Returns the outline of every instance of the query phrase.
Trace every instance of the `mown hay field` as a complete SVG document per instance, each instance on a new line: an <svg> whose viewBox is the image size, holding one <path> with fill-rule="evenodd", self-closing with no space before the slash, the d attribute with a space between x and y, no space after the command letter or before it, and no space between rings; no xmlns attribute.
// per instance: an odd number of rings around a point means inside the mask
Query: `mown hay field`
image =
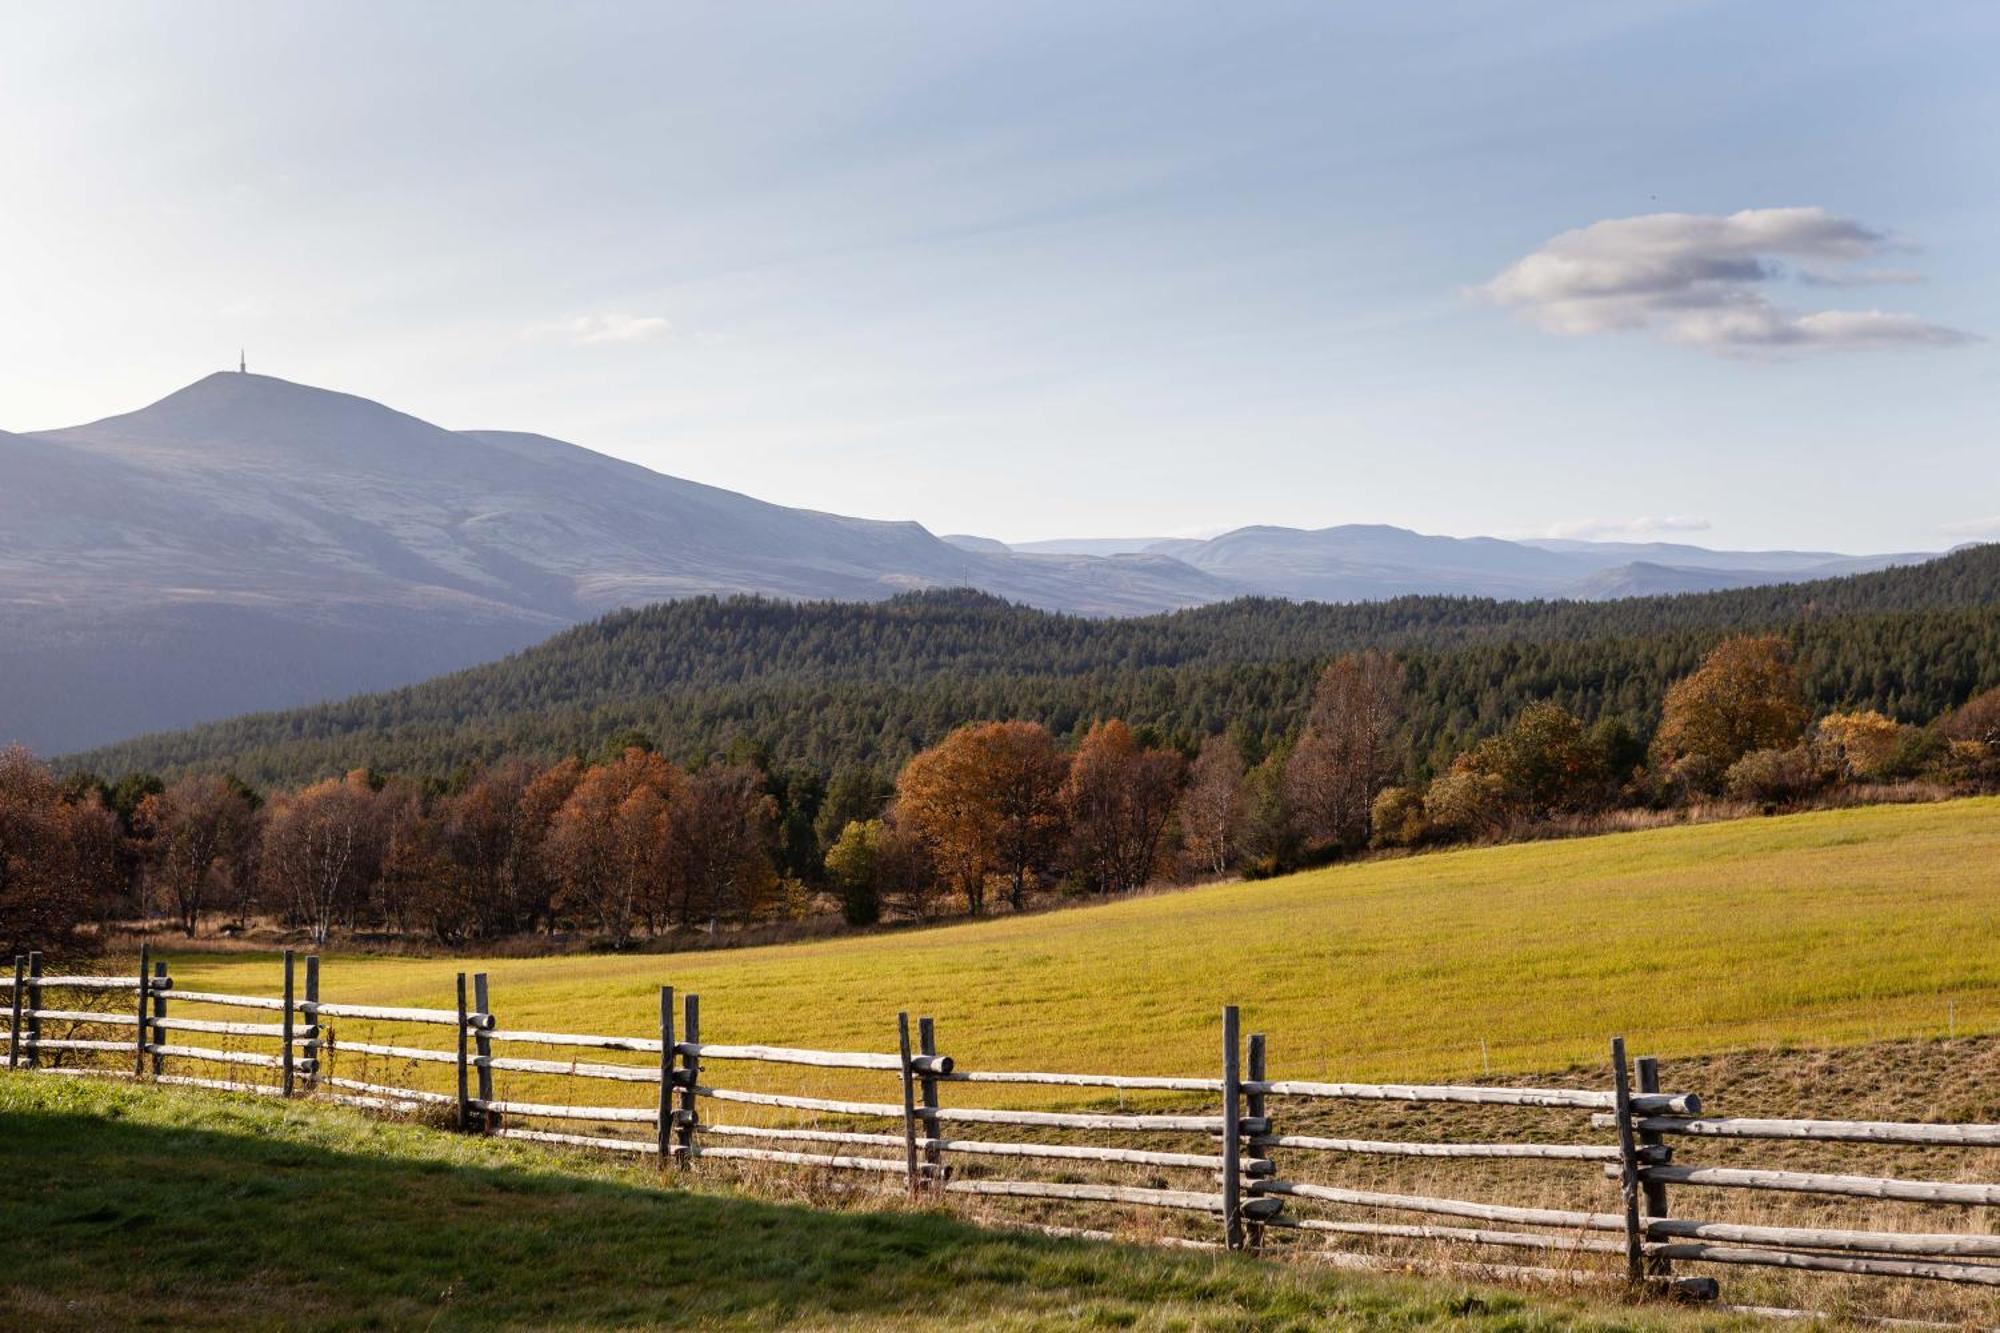
<svg viewBox="0 0 2000 1333"><path fill-rule="evenodd" d="M640 1034L656 1031L660 983L702 994L704 1039L893 1050L897 1009L936 1016L941 1046L968 1067L1205 1074L1215 1062L1219 1006L1242 1004L1247 1028L1269 1033L1274 1076L1411 1081L1602 1065L1610 1036L1624 1033L1635 1051L1670 1057L1759 1047L1816 1046L2000 1031L2000 798L1845 810L1442 853L1342 866L1265 882L1227 884L1048 913L783 946L709 952L475 961L329 955L323 975L326 1000L449 1007L461 967L491 973L494 1009L505 1027ZM269 955L167 953L180 986L274 994L280 973Z"/></svg>

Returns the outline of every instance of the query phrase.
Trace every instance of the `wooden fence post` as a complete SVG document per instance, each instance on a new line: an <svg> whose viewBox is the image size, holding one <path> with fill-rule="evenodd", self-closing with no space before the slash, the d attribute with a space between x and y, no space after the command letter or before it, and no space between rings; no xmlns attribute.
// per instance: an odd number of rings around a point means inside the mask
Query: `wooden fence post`
<svg viewBox="0 0 2000 1333"><path fill-rule="evenodd" d="M1639 1174L1625 1042L1622 1036L1613 1039L1611 1052L1614 1069L1614 1093L1620 1163L1620 1181L1625 1229L1628 1280L1635 1284L1642 1282L1645 1275L1644 1243L1639 1211Z"/></svg>
<svg viewBox="0 0 2000 1333"><path fill-rule="evenodd" d="M663 1172L672 1161L676 1051L675 1046L674 992L672 987L662 985L659 991L660 1013L660 1086L656 1126L656 1139L659 1167Z"/></svg>
<svg viewBox="0 0 2000 1333"><path fill-rule="evenodd" d="M1225 1005L1222 1012L1222 1087L1223 1107L1222 1152L1223 1163L1221 1187L1227 1250L1240 1250L1244 1243L1241 1209L1241 1131L1240 1020L1237 1006Z"/></svg>
<svg viewBox="0 0 2000 1333"><path fill-rule="evenodd" d="M26 960L24 955L15 955L9 1036L9 1048L8 1063L10 1070L19 1066L22 1032L22 1021Z"/></svg>
<svg viewBox="0 0 2000 1333"><path fill-rule="evenodd" d="M1247 1077L1252 1084L1261 1084L1267 1079L1265 1034L1255 1033L1248 1037ZM1265 1095L1260 1091L1246 1092L1247 1113L1254 1120L1262 1120L1267 1114ZM1263 1245L1265 1228L1262 1222L1253 1220L1247 1224L1247 1243L1252 1252L1261 1253Z"/></svg>
<svg viewBox="0 0 2000 1333"><path fill-rule="evenodd" d="M461 1132L470 1132L471 1112L468 1076L467 991L467 976L462 970L456 976L457 1034L456 1067L456 1088L459 1128Z"/></svg>
<svg viewBox="0 0 2000 1333"><path fill-rule="evenodd" d="M294 950L286 949L283 953L283 1006L281 1026L282 1095L288 1098L294 1096L295 1062L294 1056L296 957Z"/></svg>
<svg viewBox="0 0 2000 1333"><path fill-rule="evenodd" d="M1667 1186L1647 1172L1642 1185L1646 1221L1668 1218ZM1661 1090L1658 1061L1653 1057L1644 1057L1636 1061L1638 1089L1642 1094L1657 1094ZM1639 1144L1648 1149L1648 1165L1671 1161L1671 1149L1666 1146L1665 1136L1655 1131L1641 1131L1638 1136ZM1669 1276L1672 1270L1672 1260L1666 1257L1656 1256L1650 1259L1648 1269L1655 1276Z"/></svg>
<svg viewBox="0 0 2000 1333"><path fill-rule="evenodd" d="M920 1084L923 1107L924 1159L929 1187L934 1190L942 1190L944 1174L941 1148L937 1145L941 1135L938 1111L940 1106L938 1082L934 1066L928 1064ZM938 1053L934 1020L928 1016L918 1019L919 1052L926 1057L936 1057Z"/></svg>
<svg viewBox="0 0 2000 1333"><path fill-rule="evenodd" d="M479 1101L489 1104L494 1098L493 1072L491 1067L492 1043L489 1033L490 997L488 975L481 971L473 976L473 1021L478 1025L474 1032L475 1054L478 1058L476 1079ZM483 1106L479 1118L480 1132L488 1134L499 1127L500 1115Z"/></svg>
<svg viewBox="0 0 2000 1333"><path fill-rule="evenodd" d="M155 984L152 988L152 1031L154 1046L164 1044L169 1038L164 1022L168 1015L168 992L170 988L168 965L163 959L153 964ZM156 1081L162 1076L165 1056L155 1049L151 1061L151 1076Z"/></svg>
<svg viewBox="0 0 2000 1333"><path fill-rule="evenodd" d="M320 998L320 957L315 954L306 956L304 975L304 1002L301 1007L306 1020L307 1034L304 1049L304 1080L307 1093L312 1094L316 1090L319 1076L319 1067L323 1046L318 1009Z"/></svg>
<svg viewBox="0 0 2000 1333"><path fill-rule="evenodd" d="M680 1161L684 1169L692 1167L696 1151L696 1129L698 1122L697 1089L700 1066L698 1050L700 1035L698 994L690 993L683 997L683 1031L682 1074L684 1081L680 1089L680 1103L677 1118L676 1136L680 1150Z"/></svg>
<svg viewBox="0 0 2000 1333"><path fill-rule="evenodd" d="M28 958L27 1009L26 1022L27 1066L32 1069L40 1067L40 1056L39 1047L41 1030L39 1012L42 1007L42 993L39 980L43 973L43 960L39 951L30 951Z"/></svg>
<svg viewBox="0 0 2000 1333"><path fill-rule="evenodd" d="M145 1076L150 1013L149 992L150 945L142 944L139 961L136 1018L137 1022L134 1057L135 1061L133 1075L136 1081Z"/></svg>
<svg viewBox="0 0 2000 1333"><path fill-rule="evenodd" d="M907 1183L909 1194L914 1200L919 1190L919 1180L915 1077L909 1015L907 1011L897 1013Z"/></svg>

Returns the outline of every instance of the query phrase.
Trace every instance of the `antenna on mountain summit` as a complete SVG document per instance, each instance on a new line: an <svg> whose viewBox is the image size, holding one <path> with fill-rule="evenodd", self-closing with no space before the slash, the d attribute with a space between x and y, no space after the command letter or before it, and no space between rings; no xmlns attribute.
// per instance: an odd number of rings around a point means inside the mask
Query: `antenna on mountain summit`
<svg viewBox="0 0 2000 1333"><path fill-rule="evenodd" d="M243 374L247 373L247 361L243 349L239 348L239 373Z"/></svg>

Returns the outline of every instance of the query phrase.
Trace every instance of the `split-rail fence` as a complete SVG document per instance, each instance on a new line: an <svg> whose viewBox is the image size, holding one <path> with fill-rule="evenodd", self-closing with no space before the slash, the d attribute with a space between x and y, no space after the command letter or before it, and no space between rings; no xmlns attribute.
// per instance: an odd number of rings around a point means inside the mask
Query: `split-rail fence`
<svg viewBox="0 0 2000 1333"><path fill-rule="evenodd" d="M2000 1149L2000 1125L1714 1117L1695 1093L1663 1091L1656 1059L1628 1062L1622 1038L1610 1042L1611 1085L1600 1089L1316 1082L1272 1077L1264 1035L1240 1033L1238 1008L1223 1008L1218 1063L1207 1076L1166 1076L969 1069L940 1050L934 1020L897 1014L895 1049L864 1053L704 1040L699 997L660 987L658 1032L627 1036L513 1029L500 1021L486 974L458 974L454 1009L406 1008L324 1001L320 960L286 953L277 997L182 990L163 963L143 954L137 976L45 975L39 954L16 958L5 1006L8 1067L326 1101L387 1111L428 1111L470 1133L646 1155L684 1170L708 1160L868 1174L917 1195L971 1195L1086 1207L1155 1209L1210 1219L1212 1240L1187 1242L1260 1253L1281 1234L1537 1252L1542 1261L1622 1271L1625 1280L1712 1298L1715 1280L1676 1273L1676 1264L1752 1266L2000 1288L2000 1234L1981 1229L1890 1230L1711 1221L1709 1191L1748 1191L1936 1205L1974 1224L2000 1203L2000 1184L1683 1163L1676 1153L1729 1140ZM1538 1161L1609 1176L1618 1205L1602 1212L1359 1189L1292 1178L1285 1166L1318 1156ZM1331 1137L1286 1127L1294 1109L1331 1101L1544 1109L1576 1118L1572 1141L1438 1142ZM1039 1110L969 1104L977 1087L1019 1085L1200 1101L1200 1110ZM725 1071L754 1066L892 1076L896 1100L866 1101L735 1086ZM561 1087L627 1083L655 1088L637 1106L559 1092L559 1101L500 1096L496 1074ZM348 1056L439 1074L396 1083L338 1073ZM388 1024L450 1034L441 1047L375 1040ZM732 1123L718 1115L725 1106L790 1117L793 1124ZM187 1017L188 1007L262 1011L266 1021ZM197 1044L205 1037L270 1040L272 1052ZM1077 1182L1079 1170L1128 1169L1125 1181ZM367 1039L344 1039L334 1029L344 1019L364 1027ZM615 1062L615 1053L652 1057L643 1063ZM50 993L82 995L63 1008Z"/></svg>

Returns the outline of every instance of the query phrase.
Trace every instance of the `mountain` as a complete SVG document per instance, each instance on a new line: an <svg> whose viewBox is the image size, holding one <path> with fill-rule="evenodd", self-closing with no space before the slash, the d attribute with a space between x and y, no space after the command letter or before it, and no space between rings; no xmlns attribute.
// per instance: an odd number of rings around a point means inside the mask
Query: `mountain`
<svg viewBox="0 0 2000 1333"><path fill-rule="evenodd" d="M879 522L784 507L648 470L543 436L503 431L450 431L365 399L257 375L218 372L139 411L67 429L0 439L0 734L53 751L212 718L402 684L511 652L612 608L698 594L753 592L793 598L881 599L913 588L971 586L1050 608L1107 616L1212 602L1239 590L1188 566L1151 556L1109 561L958 550L912 522Z"/></svg>
<svg viewBox="0 0 2000 1333"><path fill-rule="evenodd" d="M1984 546L1922 565L1839 579L1711 593L1595 602L1416 597L1345 605L1252 598L1158 616L1092 619L1041 612L968 591L920 592L871 603L696 598L614 613L508 659L398 690L129 741L70 761L109 777L142 770L231 769L256 784L296 782L365 765L435 778L506 755L601 754L614 739L641 729L679 759L723 752L762 754L781 771L868 762L887 771L961 721L1029 717L1071 736L1099 717L1120 716L1188 749L1227 728L1255 751L1296 729L1313 681L1329 655L1372 646L1405 655L1411 725L1419 755L1449 754L1506 724L1529 699L1553 699L1588 721L1621 716L1643 736L1655 722L1662 693L1725 633L1778 632L1795 643L1808 694L1818 707L1874 707L1906 720L1923 721L2000 681L2000 545Z"/></svg>

